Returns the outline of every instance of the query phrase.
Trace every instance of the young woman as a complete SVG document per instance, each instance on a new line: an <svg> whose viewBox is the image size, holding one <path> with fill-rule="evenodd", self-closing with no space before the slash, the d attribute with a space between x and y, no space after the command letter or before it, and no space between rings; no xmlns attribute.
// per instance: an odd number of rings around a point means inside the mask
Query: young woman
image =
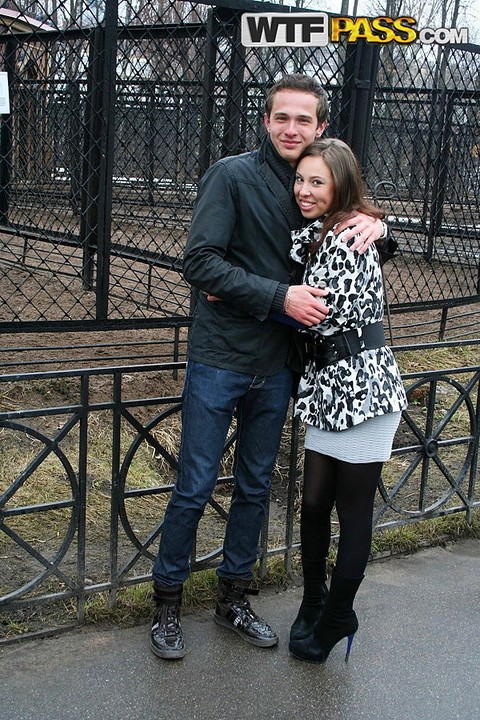
<svg viewBox="0 0 480 720"><path fill-rule="evenodd" d="M374 498L383 463L390 457L393 440L403 410L407 405L403 384L392 352L385 344L383 329L383 293L382 274L377 250L373 244L363 255L341 242L345 231L336 232L338 224L353 213L360 212L382 218L381 212L365 200L360 170L354 155L346 144L336 138L315 141L301 155L296 171L294 193L303 217L311 222L301 230L293 232L292 259L305 265L303 283L316 287L326 288L330 294L323 300L331 309L325 321L306 330L307 363L300 382L295 411L306 425L304 479L301 518L301 535L304 594L298 615L291 629L289 649L296 658L323 663L336 643L348 636L346 659L359 622L353 609L354 598L362 580L370 552ZM326 562L331 536L331 514L335 504L340 526L337 558L328 592L326 585Z"/></svg>

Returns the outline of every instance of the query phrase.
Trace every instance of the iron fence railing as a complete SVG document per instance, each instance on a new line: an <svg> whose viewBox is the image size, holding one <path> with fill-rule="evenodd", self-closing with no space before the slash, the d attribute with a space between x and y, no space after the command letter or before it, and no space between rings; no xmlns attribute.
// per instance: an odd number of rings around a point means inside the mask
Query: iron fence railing
<svg viewBox="0 0 480 720"><path fill-rule="evenodd" d="M0 555L3 563L0 578L0 619L14 617L16 611L72 601L73 622L82 622L86 599L99 592L108 591L113 603L119 588L148 581L162 523L163 513L175 478L180 427L179 418L184 362L163 363L17 374L0 376ZM395 439L392 460L385 464L375 510L376 531L447 514L464 513L468 520L480 503L478 483L478 449L480 434L480 365L408 374L403 377L410 401ZM261 572L265 570L268 557L282 554L288 567L299 546L298 504L302 450L301 427L291 420L286 427L272 485L270 508L259 547ZM221 553L224 527L231 491L231 448L236 436L232 426L216 491L200 526L192 559L192 571L215 566Z"/></svg>

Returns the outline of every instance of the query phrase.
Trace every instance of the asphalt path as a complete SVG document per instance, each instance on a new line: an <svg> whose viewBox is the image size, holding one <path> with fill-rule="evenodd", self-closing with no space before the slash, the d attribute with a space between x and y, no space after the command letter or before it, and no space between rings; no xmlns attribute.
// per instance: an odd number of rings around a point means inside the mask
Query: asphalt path
<svg viewBox="0 0 480 720"><path fill-rule="evenodd" d="M253 647L231 632L213 623L212 609L184 614L183 625L189 651L182 661L166 661L156 658L148 648L148 626L123 629L88 629L5 647L0 654L0 720L295 720L480 720L480 667L478 653L480 634L480 541L468 539L442 548L428 548L408 556L394 557L370 563L355 603L360 625L348 664L344 660L346 640L335 647L325 665L307 664L288 656L288 632L301 598L300 588L264 593L253 603L256 610L273 625L281 637L279 646L270 650Z"/></svg>

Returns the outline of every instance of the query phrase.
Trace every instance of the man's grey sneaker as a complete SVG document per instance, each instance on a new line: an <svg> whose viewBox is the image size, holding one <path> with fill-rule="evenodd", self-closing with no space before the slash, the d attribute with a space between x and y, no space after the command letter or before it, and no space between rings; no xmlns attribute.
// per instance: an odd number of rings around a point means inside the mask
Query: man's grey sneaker
<svg viewBox="0 0 480 720"><path fill-rule="evenodd" d="M253 611L246 594L257 594L258 590L248 590L248 581L242 580L232 580L220 578L219 582L218 595L214 618L217 624L232 630L249 643L261 647L271 647L278 644L278 636L266 622Z"/></svg>
<svg viewBox="0 0 480 720"><path fill-rule="evenodd" d="M153 595L157 606L155 617L150 631L150 647L155 655L164 659L180 659L184 657L186 652L182 632L180 620L180 610L182 590L182 586L161 586L154 583Z"/></svg>

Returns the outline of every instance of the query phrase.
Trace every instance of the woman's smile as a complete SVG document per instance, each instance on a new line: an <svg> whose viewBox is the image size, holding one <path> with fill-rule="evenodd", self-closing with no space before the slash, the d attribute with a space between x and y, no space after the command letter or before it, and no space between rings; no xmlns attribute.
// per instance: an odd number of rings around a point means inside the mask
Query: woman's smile
<svg viewBox="0 0 480 720"><path fill-rule="evenodd" d="M296 200L303 216L310 219L318 218L328 213L333 201L335 188L332 173L322 158L315 156L307 156L300 160L296 170L294 191Z"/></svg>

